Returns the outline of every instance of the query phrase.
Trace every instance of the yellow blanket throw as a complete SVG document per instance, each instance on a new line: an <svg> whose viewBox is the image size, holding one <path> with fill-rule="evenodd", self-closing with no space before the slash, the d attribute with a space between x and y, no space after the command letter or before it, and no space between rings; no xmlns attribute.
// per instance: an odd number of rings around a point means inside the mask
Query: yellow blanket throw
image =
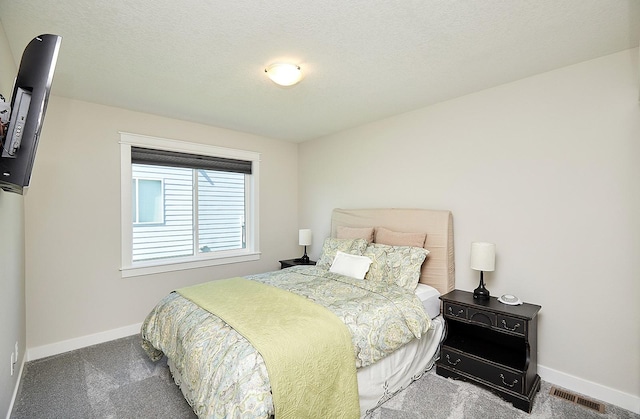
<svg viewBox="0 0 640 419"><path fill-rule="evenodd" d="M341 320L326 308L296 294L244 278L232 278L197 285L176 290L182 295L223 320L249 341L263 357L269 376L272 391L276 419L333 418L360 418L360 412L354 353L349 330Z"/></svg>

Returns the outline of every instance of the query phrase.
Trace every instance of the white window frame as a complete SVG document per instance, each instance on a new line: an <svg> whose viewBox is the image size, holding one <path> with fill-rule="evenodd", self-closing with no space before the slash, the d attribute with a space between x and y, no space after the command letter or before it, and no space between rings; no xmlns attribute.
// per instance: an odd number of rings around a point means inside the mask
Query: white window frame
<svg viewBox="0 0 640 419"><path fill-rule="evenodd" d="M121 174L121 273L123 278L233 263L260 260L259 239L259 171L260 153L248 151L135 134L120 131ZM243 160L252 162L252 174L246 177L245 193L246 221L246 248L213 252L197 252L192 256L160 260L133 262L132 247L133 240L132 203L131 178L132 180L131 147L138 147L209 156Z"/></svg>

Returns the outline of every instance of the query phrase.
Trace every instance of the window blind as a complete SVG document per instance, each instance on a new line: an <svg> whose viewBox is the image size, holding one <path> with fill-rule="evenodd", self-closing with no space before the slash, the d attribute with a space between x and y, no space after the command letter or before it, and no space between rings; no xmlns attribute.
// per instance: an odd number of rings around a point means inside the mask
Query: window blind
<svg viewBox="0 0 640 419"><path fill-rule="evenodd" d="M161 150L150 149L138 147L131 147L131 163L199 169L250 174L252 173L252 162L243 160L210 156L192 154Z"/></svg>

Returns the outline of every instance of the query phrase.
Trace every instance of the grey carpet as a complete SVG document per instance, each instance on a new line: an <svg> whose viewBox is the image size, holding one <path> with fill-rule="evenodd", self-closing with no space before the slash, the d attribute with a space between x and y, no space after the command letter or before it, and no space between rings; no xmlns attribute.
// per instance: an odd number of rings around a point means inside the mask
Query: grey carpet
<svg viewBox="0 0 640 419"><path fill-rule="evenodd" d="M138 335L113 341L26 363L11 417L13 419L64 418L192 418L196 417L173 380L165 361L151 362L141 348Z"/></svg>
<svg viewBox="0 0 640 419"><path fill-rule="evenodd" d="M546 419L551 418L574 419L595 419L630 418L639 419L639 415L612 405L605 405L605 412L601 413L575 403L550 395L552 385L542 381L541 389L535 397L531 414L521 411L492 393L473 384L440 377L433 370L385 403L371 415L371 419L455 419L478 418L505 419Z"/></svg>
<svg viewBox="0 0 640 419"><path fill-rule="evenodd" d="M196 418L172 378L164 360L154 363L149 360L141 348L138 335L117 340L26 363L11 418L16 419L63 418L168 418L177 419ZM530 415L517 409L493 394L472 384L439 377L433 370L387 401L370 415L370 419L464 419L469 418L516 419L520 418L539 419L555 418L640 419L638 415L614 406L606 405L604 415L577 404L549 395L550 385L544 382L534 401L533 411Z"/></svg>

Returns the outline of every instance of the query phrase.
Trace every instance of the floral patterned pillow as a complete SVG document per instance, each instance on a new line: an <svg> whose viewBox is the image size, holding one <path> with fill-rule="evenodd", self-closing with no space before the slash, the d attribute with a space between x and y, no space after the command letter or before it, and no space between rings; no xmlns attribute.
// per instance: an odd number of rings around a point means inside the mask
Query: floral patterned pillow
<svg viewBox="0 0 640 419"><path fill-rule="evenodd" d="M421 267L429 251L423 248L407 246L395 246L373 243L368 245L362 255L368 257L373 261L365 277L366 280L395 284L414 292L420 277Z"/></svg>
<svg viewBox="0 0 640 419"><path fill-rule="evenodd" d="M368 244L367 240L363 239L341 239L329 237L324 242L321 256L317 262L316 266L320 268L329 269L331 266L338 251L345 253L357 255L362 255Z"/></svg>

